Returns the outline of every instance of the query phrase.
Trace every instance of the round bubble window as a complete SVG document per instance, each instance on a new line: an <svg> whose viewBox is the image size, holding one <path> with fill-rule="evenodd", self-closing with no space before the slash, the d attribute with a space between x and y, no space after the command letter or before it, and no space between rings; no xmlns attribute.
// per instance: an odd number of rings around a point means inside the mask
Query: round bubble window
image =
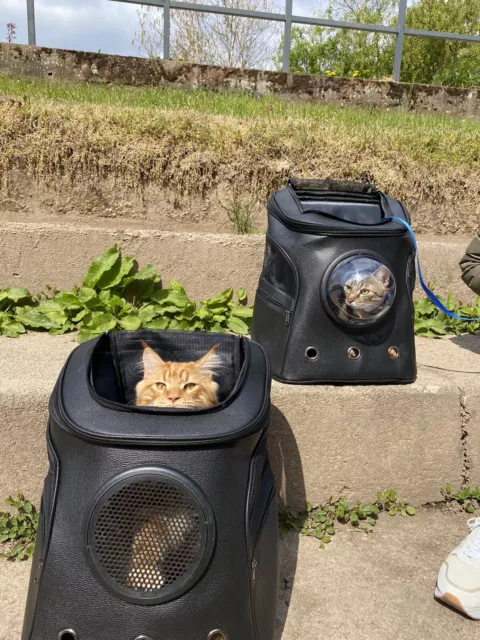
<svg viewBox="0 0 480 640"><path fill-rule="evenodd" d="M354 255L341 260L328 274L324 292L329 309L337 320L345 324L357 326L367 326L377 321L385 316L393 305L396 287L394 278L389 268L376 259L366 255Z"/></svg>

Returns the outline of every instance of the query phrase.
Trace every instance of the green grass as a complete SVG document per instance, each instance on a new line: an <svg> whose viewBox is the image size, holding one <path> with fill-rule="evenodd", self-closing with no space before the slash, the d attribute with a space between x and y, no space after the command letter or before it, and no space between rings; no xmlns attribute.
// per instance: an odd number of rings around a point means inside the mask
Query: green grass
<svg viewBox="0 0 480 640"><path fill-rule="evenodd" d="M148 109L181 110L207 114L240 118L292 118L297 120L330 121L355 127L394 128L438 134L444 132L460 134L465 133L480 134L480 123L473 119L462 120L442 114L424 115L398 111L388 112L376 108L342 107L335 105L288 99L271 96L256 97L248 93L236 92L227 93L208 90L178 89L158 87L134 87L64 82L49 82L41 80L16 79L0 76L0 94L22 99L47 100L69 104L87 104Z"/></svg>
<svg viewBox="0 0 480 640"><path fill-rule="evenodd" d="M253 194L262 203L273 190L285 184L287 176L308 177L316 176L373 181L381 189L400 199L415 212L416 231L439 233L472 233L478 229L478 185L480 178L480 121L439 115L423 115L369 108L353 108L245 94L152 87L141 88L38 81L0 77L0 186L9 184L18 169L51 185L60 185L62 180L101 184L102 180L113 179L120 187L142 189L149 184L159 184L173 192L179 207L183 198L195 195L215 198L219 186L229 193Z"/></svg>

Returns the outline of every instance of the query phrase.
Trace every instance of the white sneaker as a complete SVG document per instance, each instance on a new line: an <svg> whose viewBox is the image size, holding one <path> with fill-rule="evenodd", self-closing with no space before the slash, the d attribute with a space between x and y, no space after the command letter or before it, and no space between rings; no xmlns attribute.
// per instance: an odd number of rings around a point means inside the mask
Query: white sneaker
<svg viewBox="0 0 480 640"><path fill-rule="evenodd" d="M435 597L443 601L474 619L480 619L480 518L471 518L468 522L470 533L450 554L441 566L437 580L435 591Z"/></svg>

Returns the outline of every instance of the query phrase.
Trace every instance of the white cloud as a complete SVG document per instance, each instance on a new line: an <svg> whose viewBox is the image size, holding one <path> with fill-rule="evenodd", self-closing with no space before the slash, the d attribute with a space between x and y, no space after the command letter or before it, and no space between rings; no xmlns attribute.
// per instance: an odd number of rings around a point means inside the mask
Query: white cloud
<svg viewBox="0 0 480 640"><path fill-rule="evenodd" d="M35 0L37 44L48 47L93 51L126 55L142 55L139 51L138 45L132 45L136 29L138 28L137 5L107 0ZM0 40L5 40L7 22L13 22L17 28L17 43L24 43L28 41L27 29L26 0L0 0ZM293 12L300 15L308 15L322 4L322 0L294 0ZM280 11L284 9L284 0L277 0Z"/></svg>
<svg viewBox="0 0 480 640"><path fill-rule="evenodd" d="M128 55L139 55L138 46L131 46L137 26L137 6L108 0L46 0L36 0L35 4L37 44L42 46L113 53ZM28 39L27 33L26 0L0 0L0 39L5 39L5 23L10 22L17 24L17 42L26 43Z"/></svg>

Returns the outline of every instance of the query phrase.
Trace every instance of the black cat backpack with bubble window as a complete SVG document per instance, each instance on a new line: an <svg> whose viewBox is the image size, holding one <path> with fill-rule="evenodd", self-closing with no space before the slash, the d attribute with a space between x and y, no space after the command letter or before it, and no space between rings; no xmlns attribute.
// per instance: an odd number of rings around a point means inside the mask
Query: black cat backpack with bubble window
<svg viewBox="0 0 480 640"><path fill-rule="evenodd" d="M268 227L265 256L255 301L252 337L267 350L274 378L287 383L326 383L353 384L410 383L416 379L416 366L413 323L413 291L415 283L415 250L413 240L401 220L409 223L409 216L401 202L384 194L369 184L324 180L291 180L287 187L274 193L268 202Z"/></svg>
<svg viewBox="0 0 480 640"><path fill-rule="evenodd" d="M79 346L71 354L59 378L51 398L47 438L50 466L43 492L39 529L34 556L22 640L274 640L278 583L277 518L275 485L267 454L266 443L270 404L270 372L264 349L244 338L225 334L142 331L107 334ZM207 410L135 408L135 385L142 376L142 338L167 360L191 361L199 359L216 343L223 364L216 379L220 386L220 405Z"/></svg>

